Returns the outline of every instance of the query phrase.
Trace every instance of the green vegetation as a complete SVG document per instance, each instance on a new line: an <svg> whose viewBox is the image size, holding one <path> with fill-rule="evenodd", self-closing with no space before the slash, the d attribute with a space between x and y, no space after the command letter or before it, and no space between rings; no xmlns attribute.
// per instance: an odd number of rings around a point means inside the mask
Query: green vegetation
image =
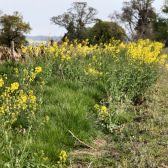
<svg viewBox="0 0 168 168"><path fill-rule="evenodd" d="M71 8L67 10L68 11L62 14L63 15L53 16L51 19L51 21L55 24L65 28L67 31L62 40L65 41L66 36L70 41L77 39L80 41L85 40L87 36L86 35L86 26L96 22L96 18L97 10L92 7L88 7L87 2L73 2Z"/></svg>
<svg viewBox="0 0 168 168"><path fill-rule="evenodd" d="M165 54L158 54L161 50L163 46L161 43L141 40L137 43L133 43L125 44L114 41L103 46L87 46L87 41L82 44L70 45L66 42L60 46L56 44L47 47L42 44L34 47L31 46L22 48L24 54L29 54L29 60L25 63L12 63L8 62L1 65L0 72L2 74L0 82L1 90L1 125L0 139L1 151L0 159L1 167L21 168L24 167L66 167L70 166L75 167L79 166L86 167L120 167L157 167L167 161L166 148L167 135L166 131L167 125L166 111L167 107L165 96L167 89L166 85L167 79L166 73ZM43 48L43 53L39 52L36 52ZM148 56L152 54L152 59Z"/></svg>
<svg viewBox="0 0 168 168"><path fill-rule="evenodd" d="M116 23L110 22L104 22L100 21L93 26L93 27L88 30L88 35L89 33L88 37L91 44L92 44L109 43L111 40L112 39L123 41L126 41L126 34L123 28Z"/></svg>
<svg viewBox="0 0 168 168"><path fill-rule="evenodd" d="M16 12L14 15L5 15L0 17L0 23L2 27L0 34L0 44L10 47L11 41L15 42L17 48L19 48L23 59L18 62L4 62L0 65L0 168L54 168L77 167L104 167L143 168L168 167L167 143L168 139L168 116L167 111L168 105L167 101L168 91L168 75L167 50L162 42L151 41L147 38L160 40L167 44L167 39L163 37L161 32L167 32L167 19L157 17L152 6L153 0L144 1L142 0L133 0L130 2L125 2L121 15L124 22L130 26L132 42L125 43L126 38L126 34L123 28L115 22L106 22L95 19L96 9L87 6L86 2L74 2L69 10L65 14L50 18L52 22L67 29L62 43L42 43L37 46L26 46L27 42L23 33L27 33L30 29L29 24L23 22L23 17ZM91 23L96 23L92 28L85 27ZM167 13L167 4L162 11Z"/></svg>
<svg viewBox="0 0 168 168"><path fill-rule="evenodd" d="M159 16L158 15L155 21L154 20L154 25L155 39L158 41L164 42L167 47L168 45L168 41L167 37L168 29L168 21L167 17ZM164 7L163 5L162 13L167 16L168 12L168 5L165 3Z"/></svg>
<svg viewBox="0 0 168 168"><path fill-rule="evenodd" d="M23 21L23 16L18 13L19 12L14 12L14 14L12 15L4 15L0 17L0 27L1 25L0 34L0 45L7 46L7 47L11 47L11 41L14 41L15 43L15 48L21 48L21 45L25 45L29 43L26 40L25 33L29 33L31 29L29 24L24 22Z"/></svg>

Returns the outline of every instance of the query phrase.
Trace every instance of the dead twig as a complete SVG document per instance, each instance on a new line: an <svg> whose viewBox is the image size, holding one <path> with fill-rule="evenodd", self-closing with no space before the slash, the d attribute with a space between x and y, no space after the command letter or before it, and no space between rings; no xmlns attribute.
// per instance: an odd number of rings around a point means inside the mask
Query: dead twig
<svg viewBox="0 0 168 168"><path fill-rule="evenodd" d="M61 63L59 66L59 71L62 79L65 80L65 77L63 71Z"/></svg>
<svg viewBox="0 0 168 168"><path fill-rule="evenodd" d="M67 131L80 143L86 146L87 147L92 149L95 150L94 148L88 145L75 136L70 130Z"/></svg>
<svg viewBox="0 0 168 168"><path fill-rule="evenodd" d="M91 167L92 163L93 162L91 162L88 167L89 168Z"/></svg>
<svg viewBox="0 0 168 168"><path fill-rule="evenodd" d="M70 164L71 168L72 168L72 164L70 159Z"/></svg>

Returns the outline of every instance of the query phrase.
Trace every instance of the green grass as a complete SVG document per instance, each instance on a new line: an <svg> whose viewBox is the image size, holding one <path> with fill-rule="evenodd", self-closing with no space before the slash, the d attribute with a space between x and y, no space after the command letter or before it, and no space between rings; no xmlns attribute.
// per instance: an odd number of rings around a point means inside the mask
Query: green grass
<svg viewBox="0 0 168 168"><path fill-rule="evenodd" d="M97 125L95 121L96 117L93 111L93 106L103 98L103 95L101 91L93 87L87 86L81 86L79 83L71 81L59 79L51 79L44 88L43 103L40 110L37 115L37 118L44 118L47 114L50 118L46 126L36 132L35 131L36 137L36 143L34 146L35 149L43 149L49 158L54 161L60 151L61 150L65 150L69 151L81 145L82 144L76 144L75 140L72 136L68 131L69 130L73 132L75 136L76 136L81 140L91 145L93 140L96 136L97 132Z"/></svg>

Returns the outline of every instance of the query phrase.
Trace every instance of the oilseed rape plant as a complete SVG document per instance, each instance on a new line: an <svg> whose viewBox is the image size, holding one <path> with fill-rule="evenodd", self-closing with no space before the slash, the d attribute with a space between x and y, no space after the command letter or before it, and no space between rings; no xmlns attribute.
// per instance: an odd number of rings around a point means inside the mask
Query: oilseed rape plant
<svg viewBox="0 0 168 168"><path fill-rule="evenodd" d="M161 53L163 46L164 48L164 44L163 44L159 42L152 42L148 40L139 40L137 43L133 42L128 44L127 47L127 56L130 60L131 63L131 60L135 60L133 61L139 60L141 65L142 63L149 64L158 63L161 64L165 64L165 58L168 56L164 54L162 55L160 55L160 51Z"/></svg>
<svg viewBox="0 0 168 168"><path fill-rule="evenodd" d="M107 107L104 105L100 106L97 104L96 103L94 107L95 109L98 113L99 118L101 119L99 120L105 120L108 116L109 115Z"/></svg>
<svg viewBox="0 0 168 168"><path fill-rule="evenodd" d="M57 162L60 168L67 166L66 165L67 154L66 153L64 150L62 150L59 155L59 161Z"/></svg>
<svg viewBox="0 0 168 168"><path fill-rule="evenodd" d="M161 67L165 66L166 62L167 55L161 53L162 49L164 46L162 43L148 40L143 40L141 39L136 42L125 43L120 43L120 41L112 40L110 44L90 45L89 44L88 40L78 43L75 40L72 44L68 40L60 45L55 42L52 47L48 42L46 45L43 43L38 46L30 46L22 48L24 55L25 53L25 49L29 57L32 57L36 59L42 58L52 60L52 69L58 77L61 73L62 78L69 78L84 82L89 81L100 80L104 82L107 88L106 89L109 95L113 93L114 99L120 99L127 98L136 103L142 99L147 89L157 80L158 76L158 72Z"/></svg>
<svg viewBox="0 0 168 168"><path fill-rule="evenodd" d="M102 55L107 54L107 55L111 55L111 57L115 62L119 61L120 57L124 57L121 53L123 54L124 51L125 58L126 56L129 62L139 60L141 64L143 63L148 64L157 63L164 64L165 62L166 55L160 55L161 50L164 46L165 45L159 42L154 42L147 39L148 40L138 40L138 42L132 42L124 44L124 42L120 43L120 41L112 40L111 43L107 44L93 45L95 46L89 45L88 40L84 41L81 43L77 43L77 41L73 41L75 42L69 44L68 40L60 45L59 45L55 42L53 46L50 46L49 41L46 45L43 43L38 46L30 46L26 47L22 46L22 53L32 57L43 57L41 56L54 58L61 61L61 62L65 62L67 61L71 62L71 59L77 59L80 57L87 57L89 54L89 58L94 62L97 62L102 59Z"/></svg>
<svg viewBox="0 0 168 168"><path fill-rule="evenodd" d="M15 81L14 82L10 82L8 75L4 74L0 75L0 135L0 167L7 167L14 168L29 167L30 164L36 167L47 165L51 165L48 159L45 155L44 152L36 157L31 150L30 147L33 143L32 132L35 128L33 128L34 124L36 121L36 113L39 107L38 102L38 98L35 90L31 87L32 83L36 80L37 76L42 72L42 66L37 66L30 70L27 68L13 68L14 73L13 73ZM51 166L56 167L65 165L66 157L66 153L62 152L59 157L63 157L59 164L55 162L56 163ZM45 83L43 80L40 85L40 89L44 88ZM46 121L48 121L50 117L46 116Z"/></svg>
<svg viewBox="0 0 168 168"><path fill-rule="evenodd" d="M51 47L49 43L45 44L43 43L38 46L34 46L22 47L23 53L24 54L32 58L37 59L43 58L44 59L52 60L52 71L55 71L55 75L60 76L61 73L62 78L69 78L84 82L87 81L100 80L106 82L108 92L112 92L115 97L119 99L125 97L125 95L134 102L139 101L148 88L157 80L158 76L158 71L161 67L165 66L166 62L167 55L161 54L162 48L165 46L161 43L148 40L139 40L136 42L125 43L120 43L120 41L112 40L110 44L90 45L89 44L88 40L78 43L77 40L71 43L67 40L59 46L56 42Z"/></svg>
<svg viewBox="0 0 168 168"><path fill-rule="evenodd" d="M37 109L37 105L36 96L34 95L34 91L29 89L29 87L30 83L24 87L23 88L22 83L17 82L13 82L9 86L7 81L8 77L6 74L2 75L1 76L1 84L0 93L1 91L0 100L0 119L1 117L0 124L0 134L1 146L2 148L0 149L1 153L1 159L3 158L5 160L1 160L1 165L5 165L11 167L22 167L23 163L23 159L25 159L25 149L27 148L26 143L29 143L27 138L24 143L26 144L21 144L18 146L16 142L18 140L14 139L14 137L19 138L20 134L20 133L25 134L26 137L29 138L30 130L31 132L32 123L35 118L35 114ZM24 120L22 123L20 120L24 115ZM18 68L14 70L18 73ZM35 74L39 73L39 71Z"/></svg>

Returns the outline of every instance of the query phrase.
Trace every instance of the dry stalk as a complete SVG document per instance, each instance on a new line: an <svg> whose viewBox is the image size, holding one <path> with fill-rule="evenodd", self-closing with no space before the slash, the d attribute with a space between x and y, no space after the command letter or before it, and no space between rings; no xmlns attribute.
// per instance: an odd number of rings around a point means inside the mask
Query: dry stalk
<svg viewBox="0 0 168 168"><path fill-rule="evenodd" d="M75 136L70 130L67 131L80 143L86 146L87 147L92 149L95 150L94 148L88 145Z"/></svg>

